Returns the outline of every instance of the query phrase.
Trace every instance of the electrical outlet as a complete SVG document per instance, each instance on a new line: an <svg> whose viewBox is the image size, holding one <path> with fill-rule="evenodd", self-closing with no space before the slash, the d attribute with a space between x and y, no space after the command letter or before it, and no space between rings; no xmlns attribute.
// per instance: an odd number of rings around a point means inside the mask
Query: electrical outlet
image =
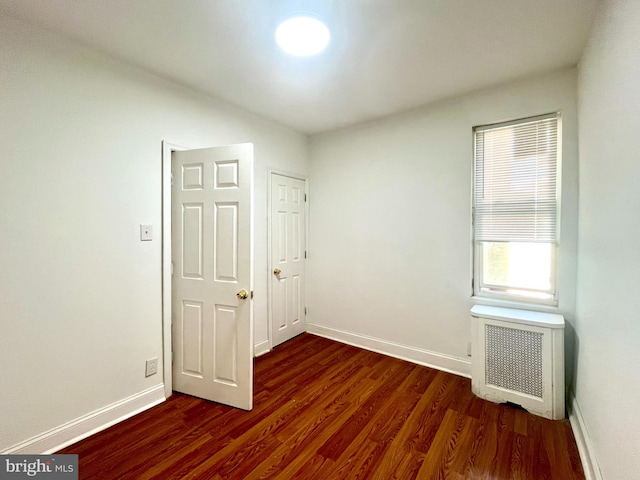
<svg viewBox="0 0 640 480"><path fill-rule="evenodd" d="M158 358L156 357L146 361L146 365L145 376L148 377L157 373L158 371Z"/></svg>

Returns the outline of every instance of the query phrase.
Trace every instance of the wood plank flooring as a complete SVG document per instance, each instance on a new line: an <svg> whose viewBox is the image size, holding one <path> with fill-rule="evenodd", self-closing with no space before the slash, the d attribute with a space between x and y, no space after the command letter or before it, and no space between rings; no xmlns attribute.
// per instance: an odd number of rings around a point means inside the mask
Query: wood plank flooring
<svg viewBox="0 0 640 480"><path fill-rule="evenodd" d="M255 389L254 410L246 412L176 393L164 403L59 452L80 454L80 479L156 479L300 479L309 480L376 479L481 479L485 480L554 479L565 480L584 479L577 449L568 421L550 421L511 407L491 403L473 396L467 379L303 333L255 361Z"/></svg>

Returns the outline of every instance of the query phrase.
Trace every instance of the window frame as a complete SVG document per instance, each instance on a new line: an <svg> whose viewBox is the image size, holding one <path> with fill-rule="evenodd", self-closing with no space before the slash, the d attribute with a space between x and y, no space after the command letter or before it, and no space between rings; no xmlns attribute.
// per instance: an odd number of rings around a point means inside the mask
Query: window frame
<svg viewBox="0 0 640 480"><path fill-rule="evenodd" d="M561 209L562 187L562 116L561 111L544 114L519 118L507 121L488 124L477 125L472 128L473 155L472 160L472 195L471 234L473 259L472 264L472 297L484 300L492 300L504 303L511 303L517 306L530 304L540 306L557 307L559 302L558 276L558 260L560 248ZM476 150L477 146L476 133L479 128L483 131L545 119L548 118L557 118L556 186L556 235L555 242L551 242L551 283L549 291L543 293L548 294L549 298L537 298L507 291L514 290L535 292L536 290L483 283L484 254L483 245L488 240L476 240L476 177L477 159Z"/></svg>

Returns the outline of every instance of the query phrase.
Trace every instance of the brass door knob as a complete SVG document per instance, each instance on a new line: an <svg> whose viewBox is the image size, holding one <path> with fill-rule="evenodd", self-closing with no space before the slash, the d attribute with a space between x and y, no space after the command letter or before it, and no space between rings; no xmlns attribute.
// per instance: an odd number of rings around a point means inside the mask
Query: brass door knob
<svg viewBox="0 0 640 480"><path fill-rule="evenodd" d="M277 268L276 267L273 271L274 275L279 275L281 274L281 270Z"/></svg>
<svg viewBox="0 0 640 480"><path fill-rule="evenodd" d="M249 294L249 293L247 290L243 289L236 294L237 298L243 300L248 298Z"/></svg>

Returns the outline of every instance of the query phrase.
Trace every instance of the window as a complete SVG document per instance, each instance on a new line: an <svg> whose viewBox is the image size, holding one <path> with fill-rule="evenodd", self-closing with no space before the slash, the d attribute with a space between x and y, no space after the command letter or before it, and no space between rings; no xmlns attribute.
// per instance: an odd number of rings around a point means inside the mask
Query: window
<svg viewBox="0 0 640 480"><path fill-rule="evenodd" d="M474 128L475 166L473 217L474 249L474 295L526 302L557 304L555 261L559 235L558 220L559 191L558 182L560 160L558 135L560 120L558 113L511 122Z"/></svg>

